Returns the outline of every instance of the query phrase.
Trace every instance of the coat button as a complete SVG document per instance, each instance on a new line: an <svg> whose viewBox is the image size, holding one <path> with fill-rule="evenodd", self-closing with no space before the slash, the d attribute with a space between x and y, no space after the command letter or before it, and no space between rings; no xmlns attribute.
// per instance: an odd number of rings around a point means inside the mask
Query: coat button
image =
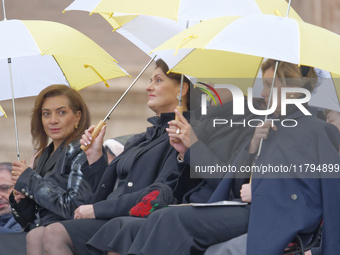
<svg viewBox="0 0 340 255"><path fill-rule="evenodd" d="M25 193L26 191L27 190L23 189L22 188L21 193Z"/></svg>
<svg viewBox="0 0 340 255"><path fill-rule="evenodd" d="M133 183L132 182L128 182L127 186L130 187L134 186L133 185Z"/></svg>
<svg viewBox="0 0 340 255"><path fill-rule="evenodd" d="M102 184L101 187L102 189L106 189L106 185L104 184Z"/></svg>
<svg viewBox="0 0 340 255"><path fill-rule="evenodd" d="M26 191L25 196L28 197L29 195L28 191L27 193Z"/></svg>
<svg viewBox="0 0 340 255"><path fill-rule="evenodd" d="M33 195L30 195L29 198L32 199L34 198Z"/></svg>
<svg viewBox="0 0 340 255"><path fill-rule="evenodd" d="M297 200L298 198L297 194L292 194L291 197L292 200Z"/></svg>

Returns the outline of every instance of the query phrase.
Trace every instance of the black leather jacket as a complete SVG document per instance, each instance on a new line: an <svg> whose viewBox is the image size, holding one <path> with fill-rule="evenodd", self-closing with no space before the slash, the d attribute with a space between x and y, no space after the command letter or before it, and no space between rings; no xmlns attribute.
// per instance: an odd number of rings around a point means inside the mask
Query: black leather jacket
<svg viewBox="0 0 340 255"><path fill-rule="evenodd" d="M87 165L87 159L85 154L80 148L79 141L75 141L66 146L60 145L58 149L51 155L51 151L53 151L53 144L50 144L44 151L38 160L37 169L28 168L21 174L15 186L15 190L23 193L26 197L17 204L12 193L10 197L10 201L13 215L18 223L27 230L43 225L47 225L57 221L73 218L74 210L81 205L90 203L92 196L92 188L89 183L83 178L83 174L80 169Z"/></svg>

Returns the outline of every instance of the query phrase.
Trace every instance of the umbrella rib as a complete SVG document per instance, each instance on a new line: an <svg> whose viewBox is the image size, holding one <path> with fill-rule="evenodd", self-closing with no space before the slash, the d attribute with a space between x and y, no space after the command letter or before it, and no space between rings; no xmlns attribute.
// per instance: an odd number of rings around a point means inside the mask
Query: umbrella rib
<svg viewBox="0 0 340 255"><path fill-rule="evenodd" d="M89 64L85 64L84 67L87 68L89 67L92 68L95 73L101 78L104 83L106 87L110 87L106 79L96 70L93 66Z"/></svg>
<svg viewBox="0 0 340 255"><path fill-rule="evenodd" d="M60 70L63 74L66 80L70 87L71 87L70 81L68 79L62 68L61 68L59 63L55 57L54 55L51 55L54 59L58 66Z"/></svg>

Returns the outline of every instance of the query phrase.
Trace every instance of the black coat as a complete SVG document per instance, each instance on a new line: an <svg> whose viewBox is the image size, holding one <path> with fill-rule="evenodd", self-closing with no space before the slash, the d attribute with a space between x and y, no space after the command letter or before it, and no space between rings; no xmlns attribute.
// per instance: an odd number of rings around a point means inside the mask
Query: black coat
<svg viewBox="0 0 340 255"><path fill-rule="evenodd" d="M281 173L253 173L252 190L252 202L248 232L247 254L280 254L297 233L309 233L314 231L323 218L323 227L322 254L339 254L340 246L340 220L339 216L340 208L340 187L339 170L340 158L339 154L340 134L334 126L314 117L303 115L299 110L284 118L295 119L299 124L293 128L286 128L277 123L277 132L271 131L263 144L262 151L255 164L259 169L270 166L279 168L282 166L291 171Z"/></svg>
<svg viewBox="0 0 340 255"><path fill-rule="evenodd" d="M248 111L245 112L245 115L233 115L233 101L221 105L209 108L207 114L201 118L200 123L193 127L194 132L199 140L189 148L185 154L184 160L187 165L186 171L184 171L179 179L175 194L176 198L181 202L207 202L220 182L223 177L230 178L235 176L231 174L225 175L225 172L211 174L207 172L201 172L195 171L196 167L201 167L201 169L206 169L211 166L227 166L233 162L241 149L252 137L254 129L240 125L230 125L231 119L233 123L247 121L255 116ZM246 177L241 179L233 179L231 187L233 197L239 197L239 191L243 183L248 181ZM226 119L230 123L227 125L219 125L213 126L214 119Z"/></svg>
<svg viewBox="0 0 340 255"><path fill-rule="evenodd" d="M80 142L76 141L66 146L60 145L55 152L51 155L53 151L53 144L50 144L43 152L41 156L38 160L36 169L27 168L20 176L14 188L23 194L27 197L16 204L12 193L10 199L13 215L17 221L25 228L30 229L40 225L47 225L57 221L73 218L74 210L81 205L89 203L92 197L92 189L89 183L84 179L81 171L81 167L87 165L87 161L86 156L80 148Z"/></svg>
<svg viewBox="0 0 340 255"><path fill-rule="evenodd" d="M110 219L116 217L129 215L129 211L136 203L140 195L141 190L155 182L164 183L173 188L181 170L176 163L176 153L170 144L168 135L165 129L168 125L167 122L174 119L174 113L165 113L158 117L152 117L147 120L155 126L147 128L147 132L138 135L131 138L128 146L121 155L111 162L111 163L106 169L106 161L102 158L90 166L83 170L88 179L93 177L94 173L104 172L100 181L93 179L98 188L95 193L92 201L94 208L95 215L97 219Z"/></svg>

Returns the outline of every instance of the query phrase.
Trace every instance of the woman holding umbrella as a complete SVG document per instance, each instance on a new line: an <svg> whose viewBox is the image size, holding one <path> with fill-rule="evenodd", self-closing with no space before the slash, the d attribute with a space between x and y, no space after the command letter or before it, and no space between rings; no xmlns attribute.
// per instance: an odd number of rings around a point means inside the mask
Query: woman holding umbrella
<svg viewBox="0 0 340 255"><path fill-rule="evenodd" d="M331 174L331 167L339 167L340 161L339 152L340 136L338 130L324 121L312 116L306 116L293 105L287 106L287 116L280 116L281 105L279 98L277 108L272 117L276 119L292 119L297 121L297 127L287 127L278 124L273 125L268 121L262 126L257 127L244 158L246 162L250 162L259 149L261 139L265 139L259 156L255 161L255 166L291 166L306 167L284 173L253 173L252 184L244 184L241 191L242 201L251 202L252 207L250 215L247 240L242 237L236 242L247 242L247 255L264 254L270 254L277 255L282 254L284 250L297 234L301 236L305 246L311 239L311 235L318 227L323 219L322 254L338 254L340 243L334 241L340 239L340 221L338 215L340 208L340 178ZM279 94L283 87L302 87L312 91L317 81L317 77L314 68L304 66L300 67L291 63L279 62L274 86L278 89ZM264 85L262 94L267 104L271 104L269 95L275 70L276 60L269 59L262 64L263 81ZM322 171L308 169L307 166L324 166L330 167ZM294 93L288 94L288 98L299 98L299 94ZM230 242L226 248L232 247L234 242Z"/></svg>
<svg viewBox="0 0 340 255"><path fill-rule="evenodd" d="M43 251L36 247L41 247L41 236L46 226L54 222L72 218L74 211L78 206L89 202L92 196L92 187L83 177L81 167L87 165L86 157L80 148L79 140L90 122L90 114L84 101L77 91L65 85L51 85L40 92L36 99L31 118L31 131L33 142L38 153L36 157L32 168L27 166L25 162L18 161L13 163L12 180L15 185L14 190L10 197L12 211L15 218L25 230L29 232L27 236L27 248L28 254L39 254ZM49 138L53 141L48 145Z"/></svg>
<svg viewBox="0 0 340 255"><path fill-rule="evenodd" d="M128 216L130 210L136 203L143 189L155 182L165 183L174 189L178 175L184 166L178 168L175 151L170 144L167 132L168 122L175 118L174 110L178 104L180 91L181 75L168 73L168 67L164 61L157 59L155 69L146 88L148 96L147 106L158 115L147 120L154 126L147 128L146 132L136 135L129 140L123 152L107 166L107 161L102 155L102 146L105 127L93 141L90 137L93 127L85 131L81 141L83 145L92 144L86 152L90 168L94 176L104 171L103 178L95 180L98 188L90 204L81 206L75 211L74 219L50 225L46 229L43 242L44 250L51 254L89 254L85 244L96 232L102 226L110 219L120 216ZM182 93L183 110L187 111L189 107L189 80L184 78ZM183 112L186 117L187 112Z"/></svg>
<svg viewBox="0 0 340 255"><path fill-rule="evenodd" d="M180 175L176 188L173 193L179 203L207 203L209 199L221 181L223 182L223 200L238 198L242 184L249 182L249 175L238 178L232 172L226 173L226 171L213 173L194 171L198 167L207 169L214 166L227 167L235 158L242 147L249 142L255 129L238 125L231 126L225 125L213 126L214 119L227 119L236 123L246 122L255 116L247 110L244 115L233 115L233 98L232 93L229 89L223 88L213 89L223 105L209 106L206 115L202 115L198 123L188 122L181 113L177 112L178 120L172 120L168 129L170 143L178 153L178 159L188 166ZM147 221L149 226L155 231L152 235L159 237L159 244L154 244L154 254L177 254L177 244L175 239L184 240L193 233L188 233L184 231L171 235L172 227L180 226L184 229L186 225L196 224L201 232L205 217L215 217L203 208L195 208L190 206L179 206L177 207L170 207L155 211L147 218L135 217L121 217L110 220L90 239L87 245L92 254L102 254L106 251L113 251L123 255L133 253L141 247L144 240L148 240L148 234L139 239L140 243L135 243L130 247L141 226ZM233 237L246 232L250 206L235 206L233 215L237 215L239 221L230 223L227 216L221 220L227 222L223 226L219 223L219 227L224 232L225 226L230 226L229 235ZM214 229L217 234L209 236L201 235L204 240L192 240L197 243L201 241L206 242L218 242L222 236L217 233L217 228L214 224L203 229ZM189 248L192 252L198 252L201 248L192 243L192 247L187 246L181 250L182 254L190 254ZM197 221L196 214L193 221L191 215L196 213L198 209L204 217ZM144 216L133 214L134 209L142 207L138 203L131 211L131 216ZM149 188L149 194L158 189L152 184ZM159 217L163 220L161 226L156 222ZM233 223L238 224L237 229L231 229ZM163 203L159 200L153 203ZM178 135L177 129L182 130ZM218 208L223 211L222 207Z"/></svg>
<svg viewBox="0 0 340 255"><path fill-rule="evenodd" d="M281 254L287 245L298 234L312 233L319 225L321 220L323 220L322 254L332 255L337 254L340 248L340 243L332 240L340 240L340 220L338 216L340 208L340 179L331 173L340 163L339 151L340 137L338 130L332 125L314 117L305 115L293 105L288 105L287 110L287 116L280 116L279 109L274 112L274 117L282 119L293 119L297 121L297 126L288 128L278 124L273 127L268 122L261 127L257 127L249 148L249 154L257 152L261 138L265 139L261 152L255 163L257 165L287 166L292 165L298 167L298 170L278 175L272 175L268 174L262 175L253 174L253 180L251 184L251 194L246 192L243 194L252 205L248 230L247 254ZM280 92L282 87L302 87L312 91L315 86L317 79L314 68L303 67L280 61L277 71L277 78L274 83ZM262 66L264 85L262 95L269 105L269 88L274 75L275 60L267 60ZM296 93L286 95L291 98L297 98L301 95ZM320 172L317 167L328 166Z"/></svg>

